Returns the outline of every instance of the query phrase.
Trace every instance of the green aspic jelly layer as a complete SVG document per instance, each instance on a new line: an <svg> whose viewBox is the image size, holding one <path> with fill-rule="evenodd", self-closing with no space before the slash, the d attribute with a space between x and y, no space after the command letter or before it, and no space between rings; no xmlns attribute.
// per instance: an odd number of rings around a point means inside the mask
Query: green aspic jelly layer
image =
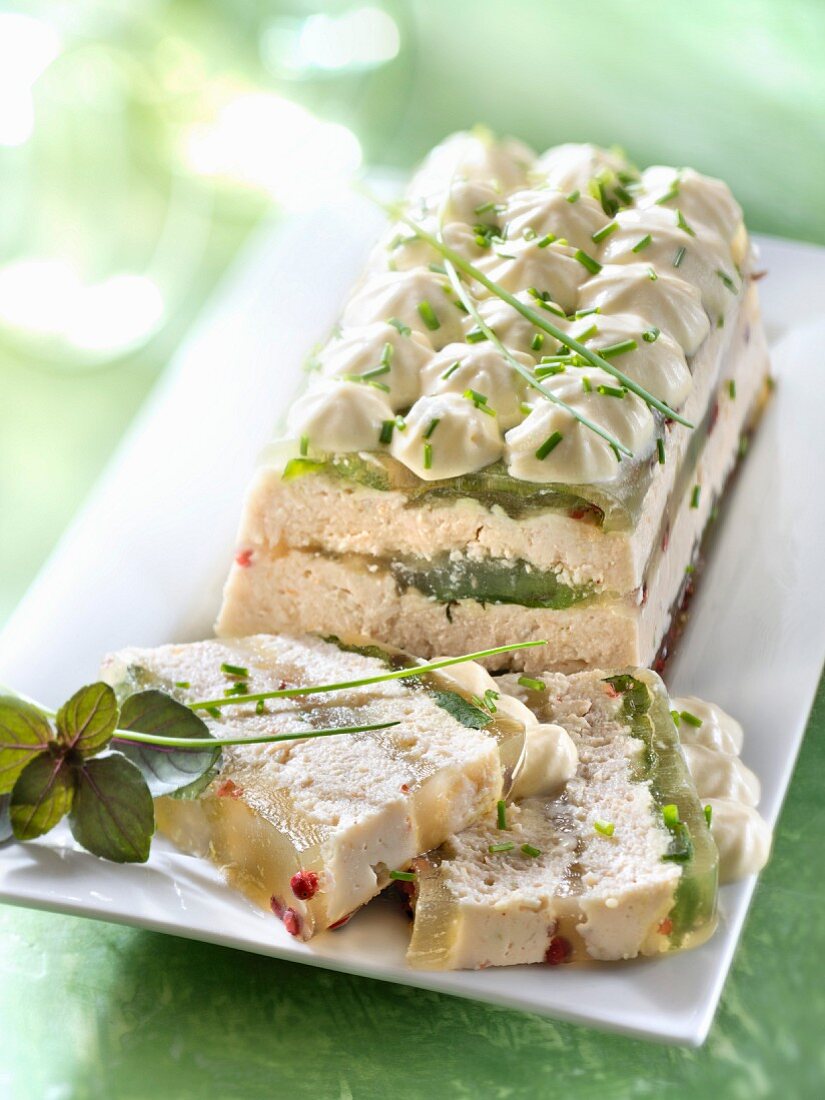
<svg viewBox="0 0 825 1100"><path fill-rule="evenodd" d="M670 712L669 701L658 683L644 681L637 675L623 673L606 679L622 697L622 714L629 724L632 735L645 744L633 778L648 782L655 802L655 812L671 833L671 842L664 859L678 864L682 872L669 918L672 922L671 940L674 947L680 947L689 936L715 920L718 880L718 852L679 746L679 737Z"/></svg>
<svg viewBox="0 0 825 1100"><path fill-rule="evenodd" d="M322 474L328 478L380 491L398 491L405 495L409 507L449 504L460 499L473 499L486 508L499 507L510 517L517 519L540 513L555 512L610 530L629 530L637 523L652 474L651 461L627 462L627 473L614 483L595 485L536 484L515 479L509 475L503 462L498 462L475 473L443 480L423 481L389 455L380 453L365 455L354 453L314 458L293 458L286 465L282 476L285 481L312 474Z"/></svg>

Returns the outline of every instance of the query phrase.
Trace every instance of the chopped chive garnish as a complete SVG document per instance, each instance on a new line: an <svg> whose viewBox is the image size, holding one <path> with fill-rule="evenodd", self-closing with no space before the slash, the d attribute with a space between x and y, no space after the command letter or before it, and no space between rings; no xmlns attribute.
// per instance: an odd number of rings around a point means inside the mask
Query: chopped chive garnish
<svg viewBox="0 0 825 1100"><path fill-rule="evenodd" d="M657 447L658 463L664 465L665 463L665 450L664 441L660 436L657 440Z"/></svg>
<svg viewBox="0 0 825 1100"><path fill-rule="evenodd" d="M245 667L224 662L221 664L220 669L225 675L247 679L249 675L249 670Z"/></svg>
<svg viewBox="0 0 825 1100"><path fill-rule="evenodd" d="M445 275L446 271L445 267L441 264L432 262L427 265L429 271L438 274Z"/></svg>
<svg viewBox="0 0 825 1100"><path fill-rule="evenodd" d="M191 686L189 681L175 681L175 687L182 689L187 689Z"/></svg>
<svg viewBox="0 0 825 1100"><path fill-rule="evenodd" d="M587 329L577 335L577 339L582 342L585 341L594 335L598 334L598 327L595 323L590 325ZM599 353L601 356L602 352L600 349Z"/></svg>
<svg viewBox="0 0 825 1100"><path fill-rule="evenodd" d="M547 247L556 240L556 236L552 233L548 233L537 242L537 248L545 248Z"/></svg>
<svg viewBox="0 0 825 1100"><path fill-rule="evenodd" d="M443 380L447 380L458 370L461 365L461 360L455 360L447 369L447 370L442 373L441 378Z"/></svg>
<svg viewBox="0 0 825 1100"><path fill-rule="evenodd" d="M488 850L491 854L501 853L513 850L516 845L512 842L503 842L489 845Z"/></svg>
<svg viewBox="0 0 825 1100"><path fill-rule="evenodd" d="M695 572L695 565L689 563L685 568L685 574L689 576Z"/></svg>
<svg viewBox="0 0 825 1100"><path fill-rule="evenodd" d="M601 835L608 837L613 836L615 829L614 823L610 822L606 822L599 820L594 820L594 830Z"/></svg>
<svg viewBox="0 0 825 1100"><path fill-rule="evenodd" d="M592 385L589 376L582 376L582 387L584 392L588 393L592 392Z"/></svg>
<svg viewBox="0 0 825 1100"><path fill-rule="evenodd" d="M397 318L392 317L387 320L387 323L394 327L402 336L410 336L412 331L410 327Z"/></svg>
<svg viewBox="0 0 825 1100"><path fill-rule="evenodd" d="M392 343L386 342L383 346L380 361L381 365L389 368L393 356L394 350Z"/></svg>
<svg viewBox="0 0 825 1100"><path fill-rule="evenodd" d="M437 331L440 327L440 322L430 302L426 299L418 304L417 310L425 325L431 331Z"/></svg>
<svg viewBox="0 0 825 1100"><path fill-rule="evenodd" d="M677 216L677 226L692 237L696 236L695 232L688 224L685 219L681 210L678 208L676 212Z"/></svg>
<svg viewBox="0 0 825 1100"><path fill-rule="evenodd" d="M626 391L622 388L601 384L597 387L597 391L600 395L620 398L624 398Z"/></svg>
<svg viewBox="0 0 825 1100"><path fill-rule="evenodd" d="M617 222L612 221L591 235L591 238L594 243L599 243L618 230L619 226Z"/></svg>
<svg viewBox="0 0 825 1100"><path fill-rule="evenodd" d="M683 245L677 251L674 256L673 263L673 268L679 268L681 264L686 253L686 249Z"/></svg>
<svg viewBox="0 0 825 1100"><path fill-rule="evenodd" d="M528 416L533 411L531 406L526 402L522 401L519 405L520 410L524 416Z"/></svg>
<svg viewBox="0 0 825 1100"><path fill-rule="evenodd" d="M643 340L648 343L652 343L656 341L660 334L660 329L654 326L644 332L642 336Z"/></svg>
<svg viewBox="0 0 825 1100"><path fill-rule="evenodd" d="M519 685L533 691L546 691L546 686L544 682L540 680L525 676L520 676L517 682Z"/></svg>
<svg viewBox="0 0 825 1100"><path fill-rule="evenodd" d="M303 433L300 438L299 447L299 453L301 457L305 457L308 455L309 443L309 436Z"/></svg>
<svg viewBox="0 0 825 1100"><path fill-rule="evenodd" d="M379 443L387 445L391 443L395 425L395 420L384 420L382 424L379 436Z"/></svg>
<svg viewBox="0 0 825 1100"><path fill-rule="evenodd" d="M731 379L728 383L728 389L729 395L731 399L735 399L736 395L736 384L735 380Z"/></svg>
<svg viewBox="0 0 825 1100"><path fill-rule="evenodd" d="M571 318L577 320L587 316L600 313L600 307L597 306L575 311Z"/></svg>
<svg viewBox="0 0 825 1100"><path fill-rule="evenodd" d="M717 326L716 324L717 329L723 329L725 321L723 315L720 315L717 319Z"/></svg>
<svg viewBox="0 0 825 1100"><path fill-rule="evenodd" d="M432 436L437 427L440 422L440 418L433 418L430 422L427 428L424 433L423 438L427 441Z"/></svg>
<svg viewBox="0 0 825 1100"><path fill-rule="evenodd" d="M584 266L591 274L596 275L602 270L602 265L596 260L580 249L575 249L574 258Z"/></svg>
<svg viewBox="0 0 825 1100"><path fill-rule="evenodd" d="M570 204L577 202L580 197L580 191L577 189L570 193L567 197L567 202L572 203Z"/></svg>
<svg viewBox="0 0 825 1100"><path fill-rule="evenodd" d="M674 180L674 181L669 190L656 201L656 205L662 205L670 201L678 196L680 183L678 178Z"/></svg>
<svg viewBox="0 0 825 1100"><path fill-rule="evenodd" d="M670 712L671 716L676 727L679 728L681 721L680 713L673 708Z"/></svg>
<svg viewBox="0 0 825 1100"><path fill-rule="evenodd" d="M472 344L479 343L485 341L487 338L486 334L482 331L478 329L474 329L467 334L465 338L467 343Z"/></svg>
<svg viewBox="0 0 825 1100"><path fill-rule="evenodd" d="M395 418L395 424L398 431L405 431L407 426L404 417L398 414Z"/></svg>
<svg viewBox="0 0 825 1100"><path fill-rule="evenodd" d="M614 187L614 193L619 200L626 205L631 205L633 201L632 197L628 191L623 187L618 185Z"/></svg>
<svg viewBox="0 0 825 1100"><path fill-rule="evenodd" d="M544 334L536 332L531 341L531 348L535 351L539 351L542 349L544 342Z"/></svg>
<svg viewBox="0 0 825 1100"><path fill-rule="evenodd" d="M409 882L415 882L417 879L417 875L413 872L395 870L389 871L389 878L393 880Z"/></svg>
<svg viewBox="0 0 825 1100"><path fill-rule="evenodd" d="M542 380L545 378L566 372L566 366L562 364L556 363L555 364L539 365L535 370L535 374L536 378Z"/></svg>
<svg viewBox="0 0 825 1100"><path fill-rule="evenodd" d="M534 846L526 843L521 846L521 852L532 858L538 858L541 854L541 850Z"/></svg>
<svg viewBox="0 0 825 1100"><path fill-rule="evenodd" d="M365 372L360 375L361 379L368 381L374 378L390 372L391 368L389 362L384 362L383 359L380 365Z"/></svg>
<svg viewBox="0 0 825 1100"><path fill-rule="evenodd" d="M712 820L712 807L709 803L704 806L704 814L705 818L708 828L712 827L711 826Z"/></svg>
<svg viewBox="0 0 825 1100"><path fill-rule="evenodd" d="M479 393L472 389L466 389L463 394L465 398L473 402L475 407L487 415L492 416L497 416L496 411L488 405L488 396Z"/></svg>
<svg viewBox="0 0 825 1100"><path fill-rule="evenodd" d="M256 715L261 715L265 712L266 708L265 701L261 699L257 701L255 707L255 711Z"/></svg>
<svg viewBox="0 0 825 1100"><path fill-rule="evenodd" d="M537 235L536 230L529 226L524 229L523 234L523 238L528 241L536 239Z"/></svg>
<svg viewBox="0 0 825 1100"><path fill-rule="evenodd" d="M475 207L474 212L477 216L484 215L482 214L496 210L497 204L494 200L490 200Z"/></svg>
<svg viewBox="0 0 825 1100"><path fill-rule="evenodd" d="M631 251L634 253L639 253L649 246L652 242L652 236L649 234L645 234L633 247Z"/></svg>
<svg viewBox="0 0 825 1100"><path fill-rule="evenodd" d="M213 719L217 719L221 717L221 713L217 706L210 706L205 708L207 714L209 714Z"/></svg>
<svg viewBox="0 0 825 1100"><path fill-rule="evenodd" d="M698 484L693 487L691 495L690 506L693 510L699 507L701 489Z"/></svg>
<svg viewBox="0 0 825 1100"><path fill-rule="evenodd" d="M662 814L665 825L669 828L676 826L680 820L679 810L677 804L670 804L662 806Z"/></svg>
<svg viewBox="0 0 825 1100"><path fill-rule="evenodd" d="M737 291L734 283L730 276L720 269L717 269L716 273L728 290L735 294Z"/></svg>
<svg viewBox="0 0 825 1100"><path fill-rule="evenodd" d="M653 267L649 265L648 270L648 278L652 281L658 281L658 275Z"/></svg>
<svg viewBox="0 0 825 1100"><path fill-rule="evenodd" d="M242 681L238 681L228 688L224 689L224 695L227 696L245 695L249 694L249 684Z"/></svg>
<svg viewBox="0 0 825 1100"><path fill-rule="evenodd" d="M744 457L749 449L749 437L743 434L740 438L738 448L738 453L739 457Z"/></svg>
<svg viewBox="0 0 825 1100"><path fill-rule="evenodd" d="M626 353L633 350L637 349L638 345L635 339L630 338L625 340L599 349L599 354L602 358L609 359Z"/></svg>
<svg viewBox="0 0 825 1100"><path fill-rule="evenodd" d="M428 470L432 468L432 446L429 442L425 442L423 446L423 465L424 469Z"/></svg>
<svg viewBox="0 0 825 1100"><path fill-rule="evenodd" d="M688 711L680 711L680 719L687 724L695 728L699 728L703 724L702 720L692 713Z"/></svg>
<svg viewBox="0 0 825 1100"><path fill-rule="evenodd" d="M540 446L535 453L536 458L543 461L555 448L563 439L562 433L555 431Z"/></svg>
<svg viewBox="0 0 825 1100"><path fill-rule="evenodd" d="M497 828L501 830L507 830L506 807L506 802L503 800L498 800L496 805L497 815Z"/></svg>

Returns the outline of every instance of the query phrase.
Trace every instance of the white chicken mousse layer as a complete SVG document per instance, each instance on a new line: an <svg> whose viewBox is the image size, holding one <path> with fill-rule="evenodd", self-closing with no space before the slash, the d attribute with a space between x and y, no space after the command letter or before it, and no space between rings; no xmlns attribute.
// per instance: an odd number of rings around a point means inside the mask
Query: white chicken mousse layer
<svg viewBox="0 0 825 1100"><path fill-rule="evenodd" d="M576 771L551 794L524 798L497 810L416 863L414 925L408 958L412 966L428 969L454 969L546 962L552 965L577 959L619 960L694 945L711 934L716 920L717 850L681 751L664 684L647 669L621 673L587 672L568 677L552 672L531 683L508 674L495 680L507 692L520 692L541 722L562 726L576 747Z"/></svg>
<svg viewBox="0 0 825 1100"><path fill-rule="evenodd" d="M200 796L190 800L162 797L155 801L158 829L182 849L211 859L222 868L231 884L283 919L289 933L303 940L344 920L388 884L390 873L492 810L508 789L524 748L525 717L536 724L525 706L498 693L496 711L477 705L458 680L435 673L314 695L269 699L263 704L230 704L213 711L198 710L215 737L252 737L334 727L398 722L388 730L224 748L220 772ZM390 654L313 637L281 635L123 650L105 658L102 675L122 693L158 687L185 703L230 697L240 682L251 695L300 686L357 681L416 663L397 651Z"/></svg>

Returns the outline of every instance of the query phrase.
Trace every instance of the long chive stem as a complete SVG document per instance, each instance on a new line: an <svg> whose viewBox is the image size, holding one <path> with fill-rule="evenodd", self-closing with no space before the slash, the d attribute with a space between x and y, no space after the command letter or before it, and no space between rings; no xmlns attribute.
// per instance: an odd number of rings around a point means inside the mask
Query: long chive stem
<svg viewBox="0 0 825 1100"><path fill-rule="evenodd" d="M264 744L368 732L386 729L399 725L399 720L383 723L298 731L253 737L211 738L177 738L125 730L116 730L112 742L129 742L142 743L164 747L177 747L187 749L206 749L226 746Z"/></svg>
<svg viewBox="0 0 825 1100"><path fill-rule="evenodd" d="M534 325L553 336L561 343L585 358L590 364L613 375L628 389L665 416L689 428L694 428L693 424L641 386L609 362L550 322L491 279L483 272L444 242L424 229L397 206L382 204L387 211L414 229L419 237L438 251L443 257L513 308Z"/></svg>
<svg viewBox="0 0 825 1100"><path fill-rule="evenodd" d="M275 698L289 698L298 696L319 694L365 686L392 680L419 676L464 662L478 660L503 653L548 644L543 639L506 645L411 667L399 669L384 673L351 681L314 685L301 686L242 696L222 697L218 699L193 702L188 705L193 711L215 707L233 706Z"/></svg>
<svg viewBox="0 0 825 1100"><path fill-rule="evenodd" d="M608 432L542 385L532 373L514 357L512 353L483 319L475 302L460 279L458 273L450 260L445 255L445 270L453 289L481 331L505 359L510 366L534 389L551 402L565 409L573 418L605 440L610 446L616 448L628 457L633 457L633 452Z"/></svg>

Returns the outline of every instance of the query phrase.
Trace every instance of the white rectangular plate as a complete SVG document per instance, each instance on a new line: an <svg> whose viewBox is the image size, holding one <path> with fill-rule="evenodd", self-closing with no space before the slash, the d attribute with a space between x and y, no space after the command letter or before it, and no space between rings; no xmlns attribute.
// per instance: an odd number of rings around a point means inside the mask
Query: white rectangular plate
<svg viewBox="0 0 825 1100"><path fill-rule="evenodd" d="M382 218L364 202L353 198L266 231L238 265L157 389L86 507L0 637L0 679L48 704L57 704L80 684L94 679L102 653L126 644L150 645L208 635L231 554L241 498L257 454L299 382L302 357L331 325ZM719 536L692 607L689 627L667 676L672 689L717 700L743 721L746 731L745 760L763 780L763 813L775 823L801 741L825 655L825 586L819 583L825 516L821 479L825 464L825 395L810 348L825 344L825 319L818 311L825 296L825 250L778 240L763 240L763 257L770 274L761 287L779 387L723 511ZM616 965L561 968L525 967L441 975L406 969L407 920L386 901L375 902L344 928L305 945L290 939L279 922L225 886L214 868L157 840L146 866L115 866L78 851L65 830L43 842L0 849L0 900L130 924L400 983L428 988L656 1039L699 1045L708 1032L753 890L754 880L722 889L720 929L708 944L684 955Z"/></svg>

